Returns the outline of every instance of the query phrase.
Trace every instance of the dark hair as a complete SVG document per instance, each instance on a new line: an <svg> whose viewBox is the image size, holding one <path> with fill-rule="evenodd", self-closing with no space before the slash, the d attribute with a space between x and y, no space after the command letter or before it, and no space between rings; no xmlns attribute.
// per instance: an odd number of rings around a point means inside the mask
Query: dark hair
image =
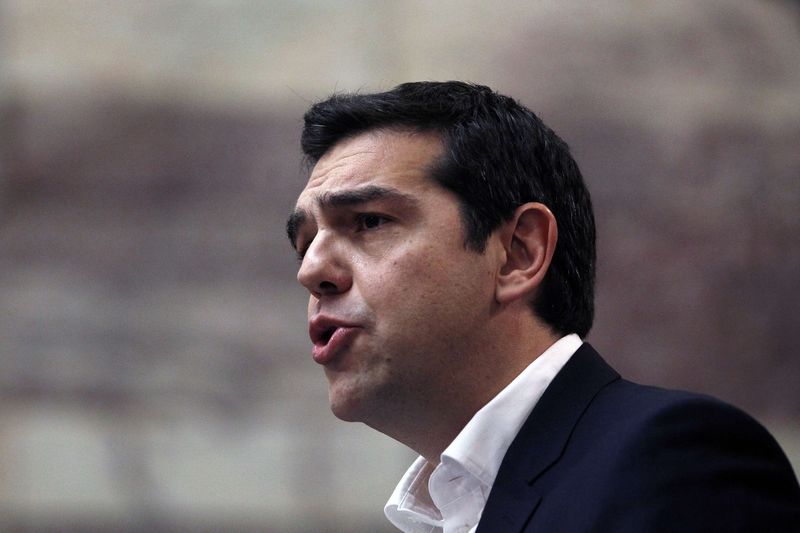
<svg viewBox="0 0 800 533"><path fill-rule="evenodd" d="M558 240L551 264L540 289L531 304L538 317L560 334L576 333L585 338L592 325L594 310L593 298L595 273L595 228L590 196L567 145L532 112L511 98L494 92L488 87L455 81L405 83L387 92L372 94L337 94L311 107L305 115L301 144L308 163L313 166L335 143L370 130L393 128L439 133L444 143L444 153L430 177L459 197L466 236L465 245L477 252L484 252L487 237L503 222L510 219L518 206L531 201L543 203L554 213L558 226Z"/></svg>

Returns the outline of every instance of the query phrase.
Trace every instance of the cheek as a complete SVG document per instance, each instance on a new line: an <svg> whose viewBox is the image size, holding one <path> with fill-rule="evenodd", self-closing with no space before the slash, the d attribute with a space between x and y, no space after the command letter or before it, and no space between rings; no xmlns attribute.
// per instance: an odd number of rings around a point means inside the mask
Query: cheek
<svg viewBox="0 0 800 533"><path fill-rule="evenodd" d="M455 268L449 258L445 258L426 251L410 251L386 262L380 272L375 271L370 281L371 286L370 295L377 305L385 313L396 315L405 322L451 314L455 311L453 301L470 289L468 281L470 274Z"/></svg>
<svg viewBox="0 0 800 533"><path fill-rule="evenodd" d="M446 262L427 249L419 250L410 249L396 254L385 262L385 266L382 270L382 275L378 281L386 289L397 288L406 293L411 292L426 294L432 290L440 288L442 282L448 280L450 276Z"/></svg>
<svg viewBox="0 0 800 533"><path fill-rule="evenodd" d="M390 257L386 256L379 263L364 264L360 272L360 293L365 302L379 314L395 314L411 307L420 307L432 297L432 291L436 291L441 283L436 277L430 261L415 251L402 252L398 251Z"/></svg>

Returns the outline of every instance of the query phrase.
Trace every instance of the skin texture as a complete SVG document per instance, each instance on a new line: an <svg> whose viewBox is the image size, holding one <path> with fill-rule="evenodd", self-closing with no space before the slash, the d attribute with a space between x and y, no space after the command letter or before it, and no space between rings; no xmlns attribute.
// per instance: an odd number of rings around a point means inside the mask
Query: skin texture
<svg viewBox="0 0 800 533"><path fill-rule="evenodd" d="M343 326L341 339L314 354L328 378L331 410L341 419L364 422L434 460L474 414L556 339L531 313L526 301L539 286L552 256L558 230L551 213L541 204L522 205L512 219L490 236L483 254L466 249L457 198L428 177L430 166L442 152L441 141L433 134L377 130L346 139L333 146L315 165L307 185L299 197L293 220L296 230L295 246L302 258L297 280L310 292L308 312L311 325Z"/></svg>

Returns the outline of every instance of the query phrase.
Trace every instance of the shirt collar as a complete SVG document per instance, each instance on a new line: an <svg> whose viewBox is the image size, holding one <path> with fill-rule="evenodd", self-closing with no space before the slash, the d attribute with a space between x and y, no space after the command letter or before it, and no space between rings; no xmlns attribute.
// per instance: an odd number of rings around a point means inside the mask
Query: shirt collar
<svg viewBox="0 0 800 533"><path fill-rule="evenodd" d="M429 533L435 531L436 526L441 526L441 515L431 499L427 486L428 480L435 467L420 455L411 465L395 489L385 507L384 512L388 520L399 529L407 533Z"/></svg>
<svg viewBox="0 0 800 533"><path fill-rule="evenodd" d="M548 385L582 343L579 336L572 334L561 338L538 357L505 388L478 411L441 455L440 462L435 468L421 456L414 462L403 477L384 508L387 519L406 533L429 533L442 527L446 521L470 522L477 523L507 449Z"/></svg>

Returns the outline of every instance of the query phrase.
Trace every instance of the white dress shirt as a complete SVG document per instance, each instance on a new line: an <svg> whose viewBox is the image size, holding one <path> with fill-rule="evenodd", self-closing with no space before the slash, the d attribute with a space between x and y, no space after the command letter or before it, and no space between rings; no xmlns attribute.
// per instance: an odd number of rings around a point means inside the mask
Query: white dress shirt
<svg viewBox="0 0 800 533"><path fill-rule="evenodd" d="M473 533L476 529L504 455L523 424L551 381L582 344L579 335L572 334L561 338L538 357L509 384L477 412L442 454L438 465L433 465L421 456L414 462L403 477L384 508L385 515L391 523L405 533Z"/></svg>

